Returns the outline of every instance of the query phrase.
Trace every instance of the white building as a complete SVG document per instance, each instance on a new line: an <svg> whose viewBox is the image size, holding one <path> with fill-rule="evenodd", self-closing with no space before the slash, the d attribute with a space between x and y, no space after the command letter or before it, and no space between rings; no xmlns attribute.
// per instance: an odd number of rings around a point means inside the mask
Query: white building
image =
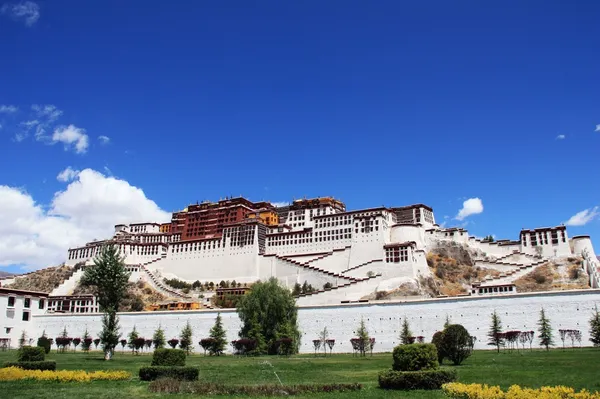
<svg viewBox="0 0 600 399"><path fill-rule="evenodd" d="M297 201L286 207L276 208L267 203L253 203L244 199L228 199L218 202L193 205L173 215L173 223L167 224L145 223L115 226L115 235L110 239L92 242L69 250L67 264L91 263L104 244L110 243L118 247L129 266L139 271L135 277L145 279L159 288L163 277L202 282L229 280L246 283L274 276L289 287L306 282L317 288L327 285L332 287L299 298L299 303L309 305L353 301L373 292L379 287L410 282L418 284L419 278L431 276L426 257L427 251L441 243L453 242L482 254L476 266L495 268L505 273L503 278L490 284L507 284L551 259L584 254L590 259L584 267L594 288L598 286L596 258L589 237L581 236L569 240L565 226L522 230L518 241L504 240L488 242L472 237L462 228L442 228L436 224L433 209L423 204L400 207L382 207L350 211L339 201L328 197ZM258 217L265 212L272 216L265 218ZM198 231L207 233L193 236ZM488 291L478 290L477 295Z"/></svg>
<svg viewBox="0 0 600 399"><path fill-rule="evenodd" d="M0 287L0 347L16 347L23 332L26 332L26 343L29 344L31 340L38 337L29 334L33 331L32 322L33 315L45 314L48 294L38 292L12 289L8 288Z"/></svg>

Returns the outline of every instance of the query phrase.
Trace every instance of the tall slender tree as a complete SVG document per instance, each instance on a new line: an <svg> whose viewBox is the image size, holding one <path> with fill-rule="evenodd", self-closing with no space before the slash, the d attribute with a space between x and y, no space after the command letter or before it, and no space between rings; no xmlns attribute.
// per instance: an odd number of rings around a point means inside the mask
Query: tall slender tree
<svg viewBox="0 0 600 399"><path fill-rule="evenodd" d="M100 335L106 360L111 358L120 336L119 331L117 312L122 301L127 293L127 286L130 274L125 268L124 259L114 245L107 245L102 248L99 254L94 260L94 265L86 268L80 282L82 286L91 287L94 295L97 297L100 308L103 312L103 330Z"/></svg>
<svg viewBox="0 0 600 399"><path fill-rule="evenodd" d="M540 312L540 317L538 323L538 328L540 344L546 348L546 350L549 350L549 347L554 345L553 333L550 321L546 315L543 307Z"/></svg>
<svg viewBox="0 0 600 399"><path fill-rule="evenodd" d="M503 343L502 328L502 324L500 318L495 310L494 311L491 316L491 321L490 328L488 332L489 342L488 340L488 345L492 346L496 346L498 354L499 353L500 347Z"/></svg>
<svg viewBox="0 0 600 399"><path fill-rule="evenodd" d="M446 317L444 325L444 329L448 328L451 324L451 320L449 316L450 315L446 315Z"/></svg>
<svg viewBox="0 0 600 399"><path fill-rule="evenodd" d="M138 334L135 324L133 328L133 329L128 336L128 340L127 345L132 351L132 353L136 351L136 347L135 340L139 338L139 332Z"/></svg>
<svg viewBox="0 0 600 399"><path fill-rule="evenodd" d="M594 347L600 346L600 313L596 305L595 310L589 322L590 324L590 340L593 344Z"/></svg>
<svg viewBox="0 0 600 399"><path fill-rule="evenodd" d="M412 337L412 333L410 329L410 326L407 317L404 317L403 321L402 326L400 337L401 344L410 344L413 338Z"/></svg>
<svg viewBox="0 0 600 399"><path fill-rule="evenodd" d="M193 332L190 324L188 319L186 324L182 330L180 334L180 340L179 344L180 348L184 350L188 356L192 352L193 346Z"/></svg>
<svg viewBox="0 0 600 399"><path fill-rule="evenodd" d="M361 317L361 321L359 327L357 331L357 335L359 340L359 351L361 355L362 356L366 356L366 351L369 350L370 346L370 337L364 321Z"/></svg>
<svg viewBox="0 0 600 399"><path fill-rule="evenodd" d="M160 324L159 326L155 331L153 335L152 341L155 349L160 349L164 347L166 342L164 332Z"/></svg>
<svg viewBox="0 0 600 399"><path fill-rule="evenodd" d="M226 336L226 332L223 327L222 320L220 313L218 313L213 326L210 331L210 337L214 340L209 348L209 353L212 355L221 355L223 352L227 343Z"/></svg>

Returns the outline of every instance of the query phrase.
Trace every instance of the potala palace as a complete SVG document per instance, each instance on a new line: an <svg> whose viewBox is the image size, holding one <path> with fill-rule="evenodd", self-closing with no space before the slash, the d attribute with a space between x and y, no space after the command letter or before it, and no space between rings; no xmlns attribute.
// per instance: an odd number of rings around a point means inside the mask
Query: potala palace
<svg viewBox="0 0 600 399"><path fill-rule="evenodd" d="M252 202L243 198L227 198L219 201L193 204L173 214L171 222L162 224L149 222L116 226L112 237L69 249L65 264L75 266L73 274L49 295L29 296L37 301L25 320L13 306L19 323L0 332L16 340L26 324L33 334L58 332L68 325L73 331L87 328L99 331L100 318L93 298L77 302L70 313L54 313L53 297L65 298L72 293L85 269L104 245L112 244L118 247L131 274L131 281L142 280L166 296L184 298L189 296L164 284L164 278L203 282L227 280L247 284L274 277L291 289L296 284L308 283L317 289L298 296L300 323L307 340L326 323L334 335L338 329L339 339L350 336L360 317L364 317L374 334L382 337L378 350L390 350L397 340L400 318L408 317L416 330L429 339L447 315L476 331L488 324L482 317L497 308L506 309L507 322L517 327L534 329L536 312L544 305L557 322L584 325L591 309L600 302L600 275L597 259L589 236L569 237L565 225L521 230L517 240L486 241L469 235L464 228L446 228L436 224L433 209L423 204L395 207L381 207L349 211L341 201L329 197L297 200L287 206L277 207L267 202ZM417 290L432 274L427 256L431 251L444 246L458 247L468 252L475 268L495 270L497 274L474 283L459 297L426 298L422 296L388 301L371 301L364 298L376 292L388 291L409 283ZM513 282L547 263L573 257L580 259L578 266L590 282L586 290L533 293L518 293ZM189 320L199 328L209 328L217 311L204 309L193 311L124 313L121 318L123 328L135 327L143 334L150 334L161 319L174 337L183 322ZM239 323L235 310L220 310L233 335ZM0 306L4 308L10 289L0 288ZM311 351L310 342L302 342L302 351ZM12 278L1 280L2 287L10 285ZM533 315L524 313L530 307Z"/></svg>

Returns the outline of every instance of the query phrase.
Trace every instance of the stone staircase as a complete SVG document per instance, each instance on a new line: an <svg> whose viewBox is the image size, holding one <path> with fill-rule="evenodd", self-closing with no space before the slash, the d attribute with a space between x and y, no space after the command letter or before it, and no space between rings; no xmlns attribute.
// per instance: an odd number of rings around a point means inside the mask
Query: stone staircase
<svg viewBox="0 0 600 399"><path fill-rule="evenodd" d="M144 281L148 282L153 288L162 294L168 297L175 297L187 299L192 297L169 287L161 281L161 279L155 276L147 267L163 259L164 259L165 255L147 262L143 263L139 265L142 276Z"/></svg>
<svg viewBox="0 0 600 399"><path fill-rule="evenodd" d="M507 272L502 273L496 277L488 277L484 280L478 283L485 284L505 284L514 282L517 279L524 276L532 271L539 266L547 263L547 260L542 259L528 265L519 265L514 269Z"/></svg>
<svg viewBox="0 0 600 399"><path fill-rule="evenodd" d="M346 287L350 287L365 281L369 281L373 279L381 277L381 273L368 277L360 279L353 279L353 281L346 282L346 283L335 286L336 287L322 289L308 293L299 295L298 298L307 297L313 296L322 293L333 291L340 290Z"/></svg>
<svg viewBox="0 0 600 399"><path fill-rule="evenodd" d="M84 268L80 266L77 270L73 269L71 276L64 281L49 294L51 296L65 296L70 295L76 287L84 272Z"/></svg>
<svg viewBox="0 0 600 399"><path fill-rule="evenodd" d="M320 260L328 257L332 255L333 255L333 251L332 251L310 260L306 262L303 263L307 265L313 262L316 262Z"/></svg>
<svg viewBox="0 0 600 399"><path fill-rule="evenodd" d="M360 268L376 262L383 262L383 259L373 259L375 260L371 260L358 265L341 271L341 274L344 274L348 272L353 271Z"/></svg>
<svg viewBox="0 0 600 399"><path fill-rule="evenodd" d="M325 270L321 268L316 267L306 263L301 262L279 255L269 255L275 257L280 260L291 264L296 267L303 268L307 270L314 271L324 274L328 276L344 280L348 282L354 281L357 279L340 274Z"/></svg>

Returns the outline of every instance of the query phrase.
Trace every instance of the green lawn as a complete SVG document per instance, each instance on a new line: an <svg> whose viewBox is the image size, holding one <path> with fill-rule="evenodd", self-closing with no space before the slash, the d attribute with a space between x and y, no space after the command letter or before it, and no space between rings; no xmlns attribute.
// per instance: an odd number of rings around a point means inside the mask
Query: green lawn
<svg viewBox="0 0 600 399"><path fill-rule="evenodd" d="M441 392L416 391L406 392L386 392L377 388L377 372L391 366L391 354L379 354L365 358L357 358L350 355L337 355L325 358L305 355L288 358L268 357L251 358L190 356L186 364L200 367L202 380L230 384L276 384L278 375L283 384L332 383L347 383L356 382L364 384L364 390L354 393L307 395L301 397L314 398L383 398L394 397L417 398L443 398ZM600 349L587 349L501 353L490 351L478 351L462 365L457 367L460 381L468 383L473 382L492 384L507 388L513 384L532 387L547 385L566 385L579 389L600 390L600 380L597 375L600 368ZM71 398L77 399L92 398L124 398L129 397L152 398L170 397L183 398L187 395L159 395L148 392L148 384L135 379L128 382L58 383L22 382L0 382L0 398L50 398L54 399ZM98 351L87 355L77 353L57 354L53 352L47 358L57 361L57 368L94 370L109 369L129 370L136 378L138 368L142 365L150 365L151 355L134 356L128 353L117 353L112 361L105 362ZM0 352L0 363L16 359L16 351Z"/></svg>

